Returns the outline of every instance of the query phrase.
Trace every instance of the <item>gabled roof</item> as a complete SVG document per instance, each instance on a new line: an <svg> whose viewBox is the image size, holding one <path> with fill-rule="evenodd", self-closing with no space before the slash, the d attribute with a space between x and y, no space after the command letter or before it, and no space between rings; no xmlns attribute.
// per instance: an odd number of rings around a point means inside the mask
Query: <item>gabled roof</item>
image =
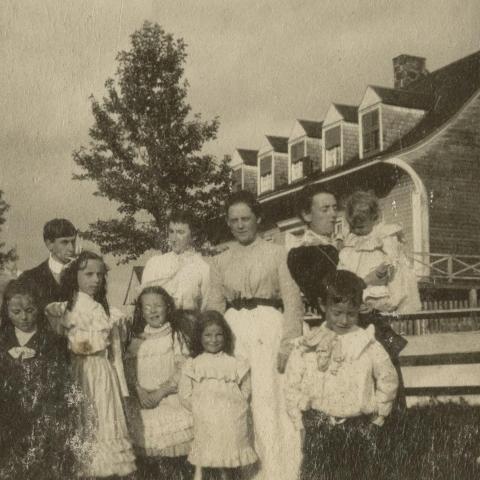
<svg viewBox="0 0 480 480"><path fill-rule="evenodd" d="M288 137L284 137L276 136L266 135L266 138L272 147L274 152L283 153L288 153Z"/></svg>
<svg viewBox="0 0 480 480"><path fill-rule="evenodd" d="M321 179L343 174L347 176L352 167L372 163L420 143L450 120L480 89L480 50L470 55L430 73L424 77L412 83L405 88L406 92L420 93L432 99L431 107L416 126L400 139L392 144L387 150L362 159L354 159L347 164L333 171L323 172L319 171L308 177L304 178L303 182L289 184L279 188L262 198L262 202L268 202L282 191L289 194L300 188L302 184ZM337 104L333 104L343 116L344 109Z"/></svg>
<svg viewBox="0 0 480 480"><path fill-rule="evenodd" d="M322 130L323 122L314 121L299 119L298 118L298 122L302 127L305 131L307 137L314 138L322 138Z"/></svg>
<svg viewBox="0 0 480 480"><path fill-rule="evenodd" d="M250 166L257 166L257 158L258 150L241 149L237 149L237 151L244 164Z"/></svg>
<svg viewBox="0 0 480 480"><path fill-rule="evenodd" d="M358 123L358 106L347 105L334 103L334 106L346 122L351 123Z"/></svg>
<svg viewBox="0 0 480 480"><path fill-rule="evenodd" d="M424 110L428 110L432 105L433 100L432 96L424 93L411 91L403 89L396 89L383 87L374 85L370 85L370 87L380 98L384 104L408 108Z"/></svg>
<svg viewBox="0 0 480 480"><path fill-rule="evenodd" d="M393 144L386 152L390 152L405 148L418 142L437 129L452 117L472 96L480 87L480 50L470 55L430 73L425 77L414 82L407 87L407 91L425 94L433 99L432 107L414 129L409 132L401 139Z"/></svg>

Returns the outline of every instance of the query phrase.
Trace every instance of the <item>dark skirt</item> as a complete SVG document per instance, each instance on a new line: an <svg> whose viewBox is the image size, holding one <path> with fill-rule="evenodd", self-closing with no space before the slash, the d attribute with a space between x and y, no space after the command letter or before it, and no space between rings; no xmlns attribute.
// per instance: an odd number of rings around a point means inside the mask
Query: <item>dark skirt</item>
<svg viewBox="0 0 480 480"><path fill-rule="evenodd" d="M305 429L305 439L303 447L303 460L301 470L301 480L354 480L373 479L377 480L380 478L379 457L379 436L382 429L372 424L369 417L364 416L348 419L343 423L332 425L329 418L321 412L314 410L310 410L303 413L303 422Z"/></svg>

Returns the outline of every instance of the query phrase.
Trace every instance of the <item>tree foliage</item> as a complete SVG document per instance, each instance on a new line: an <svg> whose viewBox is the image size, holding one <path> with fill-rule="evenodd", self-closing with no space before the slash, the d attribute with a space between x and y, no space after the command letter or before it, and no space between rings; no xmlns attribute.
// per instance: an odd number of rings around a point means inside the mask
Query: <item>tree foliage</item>
<svg viewBox="0 0 480 480"><path fill-rule="evenodd" d="M100 101L91 96L94 124L89 133L91 140L88 147L82 147L73 153L74 162L81 167L83 173L74 175L74 179L95 181L97 185L96 195L118 202L119 219L98 220L90 225L87 236L100 245L103 252L120 256L122 261L135 259L146 250L155 246L164 250L166 243L166 219L173 208L188 209L205 222L219 215L222 202L230 189L230 168L226 160L218 162L210 155L201 153L204 143L215 139L219 125L218 118L204 122L199 114L193 114L187 100L188 83L184 78L184 67L187 55L184 39L175 39L158 25L145 22L142 28L131 35L131 49L117 54L118 66L115 79L108 79L105 84L106 96Z"/></svg>
<svg viewBox="0 0 480 480"><path fill-rule="evenodd" d="M12 248L7 251L4 251L5 243L0 241L0 267L2 267L5 261L11 259L13 260L17 258L15 248ZM9 208L9 206L3 197L3 191L0 190L0 233L1 231L1 227L5 224L6 220L5 215Z"/></svg>

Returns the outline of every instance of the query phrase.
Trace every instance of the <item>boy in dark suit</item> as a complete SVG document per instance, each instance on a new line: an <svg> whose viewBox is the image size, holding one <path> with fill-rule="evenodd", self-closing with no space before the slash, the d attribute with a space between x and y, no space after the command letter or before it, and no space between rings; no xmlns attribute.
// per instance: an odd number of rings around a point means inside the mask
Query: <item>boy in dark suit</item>
<svg viewBox="0 0 480 480"><path fill-rule="evenodd" d="M53 219L46 223L43 230L43 235L45 244L50 252L49 258L33 269L26 271L20 276L19 280L29 285L34 291L38 299L40 308L42 313L46 305L52 302L62 301L60 290L60 277L63 269L73 257L75 252L75 243L77 234L77 230L71 222L65 219Z"/></svg>

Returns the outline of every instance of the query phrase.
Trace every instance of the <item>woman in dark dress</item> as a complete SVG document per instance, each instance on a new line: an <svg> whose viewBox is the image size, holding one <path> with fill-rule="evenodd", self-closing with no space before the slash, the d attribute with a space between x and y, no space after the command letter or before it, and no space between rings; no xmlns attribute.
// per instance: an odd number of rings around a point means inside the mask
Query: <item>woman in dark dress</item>
<svg viewBox="0 0 480 480"><path fill-rule="evenodd" d="M298 209L299 215L308 226L306 231L299 245L288 252L287 264L293 278L298 285L310 307L321 313L321 303L325 296L323 280L328 274L334 272L337 268L341 243L335 239L334 233L337 216L337 202L334 194L320 185L307 185L300 194ZM359 325L365 327L372 323L375 327L375 336L388 353L399 375L400 386L397 394L398 406L402 408L406 406L402 376L400 368L399 355L408 342L393 330L384 317L375 311L366 312L361 315ZM381 285L385 283L386 279L383 271L372 271L364 280L367 285Z"/></svg>

